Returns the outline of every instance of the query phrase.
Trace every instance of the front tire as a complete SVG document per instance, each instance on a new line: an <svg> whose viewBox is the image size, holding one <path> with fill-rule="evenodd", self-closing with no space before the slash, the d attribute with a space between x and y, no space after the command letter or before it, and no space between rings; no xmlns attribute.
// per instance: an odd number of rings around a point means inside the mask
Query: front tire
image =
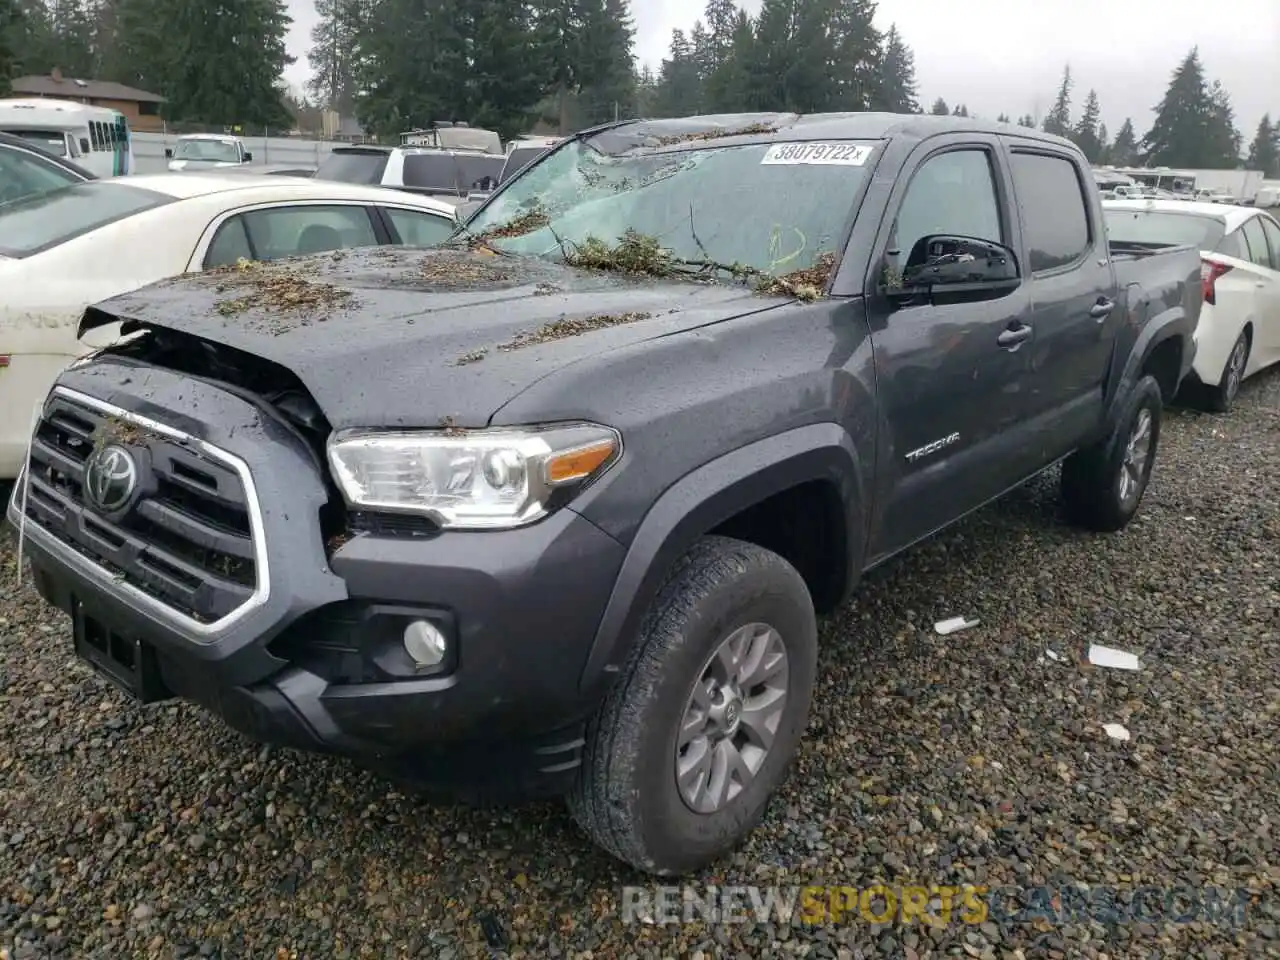
<svg viewBox="0 0 1280 960"><path fill-rule="evenodd" d="M1076 525L1099 532L1114 532L1124 528L1136 514L1149 482L1157 451L1163 410L1162 392L1155 378L1148 375L1138 381L1125 402L1111 435L1101 442L1072 454L1063 465L1061 479L1061 497L1069 520Z"/></svg>
<svg viewBox="0 0 1280 960"><path fill-rule="evenodd" d="M735 848L758 824L775 789L782 782L807 723L817 660L817 625L812 599L800 574L780 556L753 544L720 537L705 537L677 562L646 618L634 652L588 728L581 772L568 800L571 813L585 832L606 851L643 872L666 876L686 873L707 865Z"/></svg>

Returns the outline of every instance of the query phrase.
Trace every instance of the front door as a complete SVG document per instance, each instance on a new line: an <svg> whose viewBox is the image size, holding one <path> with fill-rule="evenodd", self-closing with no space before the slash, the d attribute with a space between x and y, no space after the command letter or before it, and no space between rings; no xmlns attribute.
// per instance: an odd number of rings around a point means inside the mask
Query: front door
<svg viewBox="0 0 1280 960"><path fill-rule="evenodd" d="M1029 294L1024 286L979 302L894 304L882 293L871 293L868 300L881 420L877 475L878 526L871 533L872 564L991 499L1020 479L1016 463L1001 451L1018 441L1019 426L1024 423L1027 358L1034 345ZM995 138L956 136L927 141L909 161L889 206L893 220L883 229L875 264L890 272L906 262L916 241L931 234L951 234L993 241L1018 249L1018 229L1009 204L1010 187Z"/></svg>

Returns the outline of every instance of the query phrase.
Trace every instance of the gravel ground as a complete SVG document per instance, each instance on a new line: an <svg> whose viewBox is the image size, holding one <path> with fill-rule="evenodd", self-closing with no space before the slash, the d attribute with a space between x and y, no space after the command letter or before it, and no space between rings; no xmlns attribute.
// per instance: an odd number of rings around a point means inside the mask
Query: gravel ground
<svg viewBox="0 0 1280 960"><path fill-rule="evenodd" d="M579 836L559 804L488 813L430 807L341 762L258 748L186 704L135 708L73 661L65 619L46 610L28 587L15 588L13 544L0 547L0 940L0 957L481 957L775 956L1214 957L1280 955L1280 760L1275 749L1280 722L1280 373L1248 382L1235 412L1225 418L1171 411L1152 485L1137 523L1110 539L1073 533L1056 520L1053 476L1011 496L878 573L847 610L827 624L812 726L793 775L761 828L733 860L691 882L731 884L1066 884L1249 887L1255 896L1243 930L1208 924L1090 924L874 927L860 920L819 927L622 924L621 886L647 882L604 857ZM1138 673L1086 668L1071 661L1091 640L1138 652L1144 664ZM935 619L976 615L983 625L947 638L933 634ZM1106 721L1125 724L1134 739L1117 743L1099 729Z"/></svg>

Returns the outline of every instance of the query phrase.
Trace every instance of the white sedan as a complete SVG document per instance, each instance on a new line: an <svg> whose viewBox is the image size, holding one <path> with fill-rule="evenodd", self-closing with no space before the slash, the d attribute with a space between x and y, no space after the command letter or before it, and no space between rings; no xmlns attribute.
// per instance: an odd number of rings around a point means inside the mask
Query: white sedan
<svg viewBox="0 0 1280 960"><path fill-rule="evenodd" d="M1197 348L1189 385L1200 388L1211 409L1223 413L1231 408L1243 380L1280 360L1280 224L1269 214L1258 209L1203 202L1118 200L1103 202L1109 238L1113 241L1150 245L1193 244L1201 250L1203 306L1195 336Z"/></svg>
<svg viewBox="0 0 1280 960"><path fill-rule="evenodd" d="M64 366L77 357L106 344L117 334L111 328L90 332L82 342L75 336L86 306L175 275L236 263L239 259L268 260L345 248L389 244L432 247L453 233L456 208L435 199L376 187L275 176L226 175L214 172L145 175L93 180L0 205L0 481L14 478L24 456L33 413Z"/></svg>

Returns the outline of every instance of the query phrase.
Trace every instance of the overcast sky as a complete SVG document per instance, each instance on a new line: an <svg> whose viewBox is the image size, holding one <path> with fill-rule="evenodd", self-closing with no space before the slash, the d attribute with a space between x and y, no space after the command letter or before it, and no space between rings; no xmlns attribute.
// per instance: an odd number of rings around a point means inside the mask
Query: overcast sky
<svg viewBox="0 0 1280 960"><path fill-rule="evenodd" d="M971 112L992 118L1003 112L1015 117L1027 112L1042 116L1052 103L1064 63L1070 62L1076 85L1072 113L1077 117L1090 86L1098 91L1105 123L1113 134L1129 115L1140 137L1146 131L1173 69L1193 44L1198 44L1209 79L1219 78L1231 93L1239 128L1248 144L1264 111L1280 118L1280 0L1224 0L1210 5L1201 0L1033 0L993 5L957 4L952 0L879 0L876 22L884 30L894 21L915 54L919 97L926 107L941 96L950 104L965 103ZM698 0L632 0L637 57L657 69L668 48L672 29L690 27L700 11ZM302 85L310 74L305 55L314 18L313 0L288 0L294 20L289 49L299 59L285 74L292 84ZM761 0L745 0L748 11L757 13Z"/></svg>

